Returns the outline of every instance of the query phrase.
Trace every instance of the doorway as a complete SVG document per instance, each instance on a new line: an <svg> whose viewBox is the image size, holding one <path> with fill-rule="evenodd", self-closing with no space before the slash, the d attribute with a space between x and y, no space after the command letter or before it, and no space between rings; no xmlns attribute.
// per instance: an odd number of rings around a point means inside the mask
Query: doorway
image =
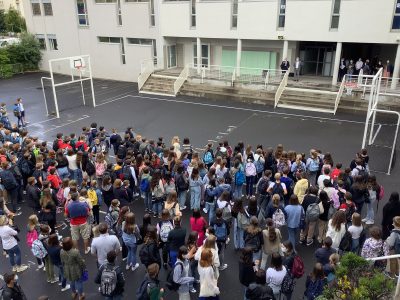
<svg viewBox="0 0 400 300"><path fill-rule="evenodd" d="M177 66L176 48L176 45L170 45L168 46L167 47L167 68L176 68Z"/></svg>
<svg viewBox="0 0 400 300"><path fill-rule="evenodd" d="M303 75L326 76L332 76L333 72L334 54L334 48L331 46L305 46L300 48L300 58L303 63L302 73Z"/></svg>

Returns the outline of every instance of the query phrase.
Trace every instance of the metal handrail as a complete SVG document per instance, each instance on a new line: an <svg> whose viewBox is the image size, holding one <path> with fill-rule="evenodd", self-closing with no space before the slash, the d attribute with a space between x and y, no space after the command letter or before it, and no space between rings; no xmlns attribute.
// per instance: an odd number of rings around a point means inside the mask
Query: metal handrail
<svg viewBox="0 0 400 300"><path fill-rule="evenodd" d="M234 69L232 75L231 86L234 87L234 83L236 78L236 69Z"/></svg>
<svg viewBox="0 0 400 300"><path fill-rule="evenodd" d="M138 77L138 90L140 91L144 85L147 80L155 70L154 63L154 59L149 59L142 61L141 68L142 70Z"/></svg>
<svg viewBox="0 0 400 300"><path fill-rule="evenodd" d="M288 80L289 72L285 72L285 73L279 86L276 92L275 97L275 101L274 108L276 108L280 99L281 96L284 90L287 85Z"/></svg>
<svg viewBox="0 0 400 300"><path fill-rule="evenodd" d="M181 72L179 76L174 83L174 91L175 97L183 85L184 83L187 79L189 75L189 66L186 66Z"/></svg>
<svg viewBox="0 0 400 300"><path fill-rule="evenodd" d="M396 259L396 257L399 261L400 257L400 254L394 254L396 255L383 256L371 258L366 258L367 261L372 261L372 262L381 260ZM393 299L399 299L400 295L400 275L397 279L396 290L395 289L395 294Z"/></svg>
<svg viewBox="0 0 400 300"><path fill-rule="evenodd" d="M335 115L339 105L344 89L344 88L346 81L346 76L343 76L343 78L335 101L334 114Z"/></svg>

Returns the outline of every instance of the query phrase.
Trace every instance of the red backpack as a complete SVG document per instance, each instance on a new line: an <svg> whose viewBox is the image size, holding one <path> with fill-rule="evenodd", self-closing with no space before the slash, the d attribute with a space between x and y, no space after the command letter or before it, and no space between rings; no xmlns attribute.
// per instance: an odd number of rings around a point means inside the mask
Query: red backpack
<svg viewBox="0 0 400 300"><path fill-rule="evenodd" d="M304 274L304 264L300 256L299 255L295 255L291 272L294 278L301 278Z"/></svg>

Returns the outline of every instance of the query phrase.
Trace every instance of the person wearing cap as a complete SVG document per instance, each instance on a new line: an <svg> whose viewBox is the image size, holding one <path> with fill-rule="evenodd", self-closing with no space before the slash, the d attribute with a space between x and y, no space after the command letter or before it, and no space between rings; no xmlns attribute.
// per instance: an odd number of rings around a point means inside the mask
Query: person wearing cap
<svg viewBox="0 0 400 300"><path fill-rule="evenodd" d="M392 224L394 228L391 232L389 237L386 239L386 243L389 247L390 251L390 255L400 254L399 248L397 244L399 243L398 239L400 239L400 216L397 216L393 218L393 224ZM395 275L398 276L399 274L399 259L390 259L390 263L388 264L390 273Z"/></svg>
<svg viewBox="0 0 400 300"><path fill-rule="evenodd" d="M10 263L12 267L12 272L23 272L29 267L21 264L21 252L18 243L18 232L12 226L12 220L3 214L0 218L0 236L2 243L3 248L9 256Z"/></svg>

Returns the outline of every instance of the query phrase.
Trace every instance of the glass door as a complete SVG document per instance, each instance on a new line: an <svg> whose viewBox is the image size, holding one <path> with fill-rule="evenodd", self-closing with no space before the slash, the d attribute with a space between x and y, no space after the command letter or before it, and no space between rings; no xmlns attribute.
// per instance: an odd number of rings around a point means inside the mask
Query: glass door
<svg viewBox="0 0 400 300"><path fill-rule="evenodd" d="M171 46L167 46L167 51L168 57L167 64L167 68L173 68L177 66L176 51L176 45L169 45Z"/></svg>

